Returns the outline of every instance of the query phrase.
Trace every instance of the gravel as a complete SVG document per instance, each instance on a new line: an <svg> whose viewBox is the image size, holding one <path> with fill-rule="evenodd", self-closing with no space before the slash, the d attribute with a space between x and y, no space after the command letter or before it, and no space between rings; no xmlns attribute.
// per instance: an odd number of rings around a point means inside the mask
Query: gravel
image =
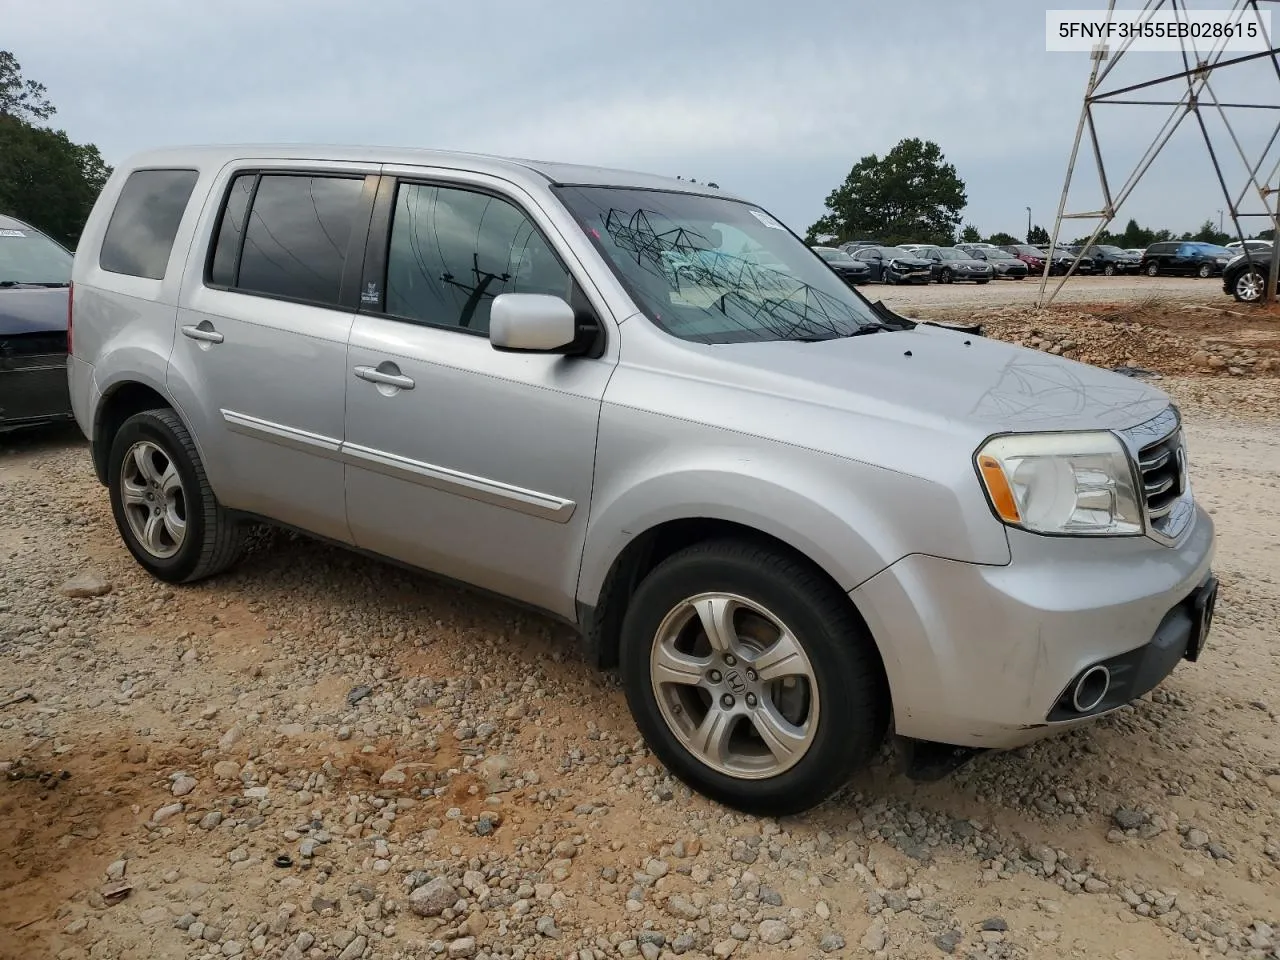
<svg viewBox="0 0 1280 960"><path fill-rule="evenodd" d="M566 630L534 615L288 534L262 533L241 568L214 581L180 589L145 578L122 549L82 445L66 434L7 440L0 462L0 704L0 735L0 890L0 924L22 955L78 960L157 956L418 960L425 957L530 958L858 956L1023 958L1072 955L1139 960L1207 956L1260 959L1277 946L1280 863L1280 719L1273 640L1280 612L1280 422L1280 394L1265 377L1168 377L1188 419L1197 490L1218 525L1223 597L1209 648L1150 695L1088 728L1016 751L979 757L942 783L921 787L897 777L891 750L823 808L782 821L739 815L690 793L641 744L615 677L589 669ZM61 589L93 576L99 585L81 597Z"/></svg>

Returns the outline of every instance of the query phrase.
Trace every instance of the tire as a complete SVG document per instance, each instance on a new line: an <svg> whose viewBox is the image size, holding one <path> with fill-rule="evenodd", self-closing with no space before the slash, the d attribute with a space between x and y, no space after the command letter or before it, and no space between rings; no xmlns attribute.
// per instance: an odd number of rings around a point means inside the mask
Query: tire
<svg viewBox="0 0 1280 960"><path fill-rule="evenodd" d="M1114 276L1116 272L1116 267L1112 264L1106 264L1103 269L1103 274L1108 277Z"/></svg>
<svg viewBox="0 0 1280 960"><path fill-rule="evenodd" d="M1146 276L1153 277L1158 276L1159 270L1158 263L1149 263L1145 269Z"/></svg>
<svg viewBox="0 0 1280 960"><path fill-rule="evenodd" d="M1232 295L1239 303L1256 303L1260 301L1267 284L1267 279L1260 271L1251 268L1242 271L1232 284Z"/></svg>
<svg viewBox="0 0 1280 960"><path fill-rule="evenodd" d="M810 564L764 546L733 539L699 543L667 558L642 581L631 600L621 630L620 667L629 707L647 744L674 775L695 790L720 803L752 814L778 816L801 812L827 799L875 754L887 731L890 702L884 671L875 646L847 597ZM782 675L809 677L788 688L756 678L743 670L770 653L779 634L775 624L782 624L800 649L799 667ZM733 699L724 751L713 765L688 746L697 726L714 712L722 721L727 714L718 706L727 696ZM794 751L768 750L754 718L771 715L756 707L767 702L805 737ZM735 605L728 597L743 602L731 616L730 638L719 655L709 646L702 618L690 603ZM681 675L694 681L655 682L654 660L663 650L675 650L685 658ZM723 649L751 655L724 658ZM816 692L816 702L803 694Z"/></svg>
<svg viewBox="0 0 1280 960"><path fill-rule="evenodd" d="M977 285L982 285L986 284L990 282L990 278L985 279L979 279L975 281Z"/></svg>
<svg viewBox="0 0 1280 960"><path fill-rule="evenodd" d="M1211 264L1205 263L1200 265L1196 274L1199 278L1204 279L1211 277L1213 270Z"/></svg>
<svg viewBox="0 0 1280 960"><path fill-rule="evenodd" d="M938 281L943 284L951 284L954 280L953 272L949 268L942 270Z"/></svg>
<svg viewBox="0 0 1280 960"><path fill-rule="evenodd" d="M1021 281L1026 279L1027 274L1021 275L1014 275L1013 278L1016 281Z"/></svg>
<svg viewBox="0 0 1280 960"><path fill-rule="evenodd" d="M158 579L172 583L187 583L213 576L231 567L242 555L248 529L217 502L190 433L175 412L165 407L141 412L127 419L115 435L108 458L108 485L113 514L122 539L139 564Z"/></svg>

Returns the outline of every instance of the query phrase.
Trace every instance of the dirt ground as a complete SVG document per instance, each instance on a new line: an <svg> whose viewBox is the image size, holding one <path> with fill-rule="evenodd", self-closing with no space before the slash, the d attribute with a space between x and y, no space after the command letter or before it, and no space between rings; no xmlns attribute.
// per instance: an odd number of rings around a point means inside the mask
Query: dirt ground
<svg viewBox="0 0 1280 960"><path fill-rule="evenodd" d="M1222 298L1071 304L1043 314L1020 305L920 307L984 320L990 333L1110 366L1138 359L1181 404L1188 424L1194 486L1217 523L1223 595L1209 649L1149 696L1084 730L1013 752L984 755L939 784L906 782L887 756L819 810L780 822L740 816L693 795L664 773L639 741L615 678L585 665L565 628L511 607L290 535L265 534L242 567L215 581L178 589L152 581L126 556L77 432L57 429L0 440L0 958L180 958L670 957L1103 958L1275 957L1280 938L1280 459L1280 375L1266 368L1280 325L1260 313L1221 314ZM60 587L78 575L88 596L65 597ZM1211 340L1224 365L1192 359Z"/></svg>

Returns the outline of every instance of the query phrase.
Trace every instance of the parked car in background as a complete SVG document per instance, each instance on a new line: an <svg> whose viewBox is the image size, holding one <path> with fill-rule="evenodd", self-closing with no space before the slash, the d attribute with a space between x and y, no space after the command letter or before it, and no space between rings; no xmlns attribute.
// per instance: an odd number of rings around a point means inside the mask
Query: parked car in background
<svg viewBox="0 0 1280 960"><path fill-rule="evenodd" d="M954 247L920 246L913 251L917 257L931 262L931 278L936 282L947 284L957 281L973 281L979 284L989 283L994 275L994 269L984 260L975 257L966 251Z"/></svg>
<svg viewBox="0 0 1280 960"><path fill-rule="evenodd" d="M1140 262L1145 254L1145 248L1126 248L1125 252L1133 256L1137 256Z"/></svg>
<svg viewBox="0 0 1280 960"><path fill-rule="evenodd" d="M815 246L811 248L843 279L852 284L863 284L869 282L871 275L870 266L864 261L856 259L846 252L837 248L822 246Z"/></svg>
<svg viewBox="0 0 1280 960"><path fill-rule="evenodd" d="M964 250L977 259L986 261L992 266L995 278L1022 280L1030 273L1026 263L1006 250L990 244L958 244L957 249Z"/></svg>
<svg viewBox="0 0 1280 960"><path fill-rule="evenodd" d="M853 254L855 258L866 262L870 268L872 280L889 284L907 283L928 284L932 277L932 263L896 246L875 246L862 248Z"/></svg>
<svg viewBox="0 0 1280 960"><path fill-rule="evenodd" d="M656 762L708 797L763 817L796 814L828 798L876 755L890 730L937 768L977 749L1012 748L1092 722L1145 696L1183 663L1204 659L1217 593L1214 520L1193 497L1179 408L1152 384L1027 348L900 317L850 289L771 214L749 201L689 181L583 166L409 149L254 145L172 148L125 157L97 197L75 255L70 385L75 415L124 548L158 581L191 584L233 567L255 522L272 522L537 607L578 630L592 663L619 671L627 705ZM762 287L756 262L774 260L795 283L788 297ZM670 249L689 257L681 277L661 261ZM49 492L51 508L83 513Z"/></svg>
<svg viewBox="0 0 1280 960"><path fill-rule="evenodd" d="M1238 301L1244 303L1254 303L1261 300L1266 289L1271 262L1271 249L1250 247L1236 253L1223 270L1222 278L1224 292L1231 295Z"/></svg>
<svg viewBox="0 0 1280 960"><path fill-rule="evenodd" d="M1024 262L1028 267L1030 272L1039 273L1043 271L1047 257L1044 251L1037 247L1030 244L1009 244L1002 248Z"/></svg>
<svg viewBox="0 0 1280 960"><path fill-rule="evenodd" d="M1094 266L1094 271L1109 276L1119 274L1138 273L1141 263L1141 257L1131 254L1118 246L1102 244L1088 247L1085 252L1092 259Z"/></svg>
<svg viewBox="0 0 1280 960"><path fill-rule="evenodd" d="M1148 247L1141 263L1142 272L1153 277L1160 274L1191 275L1207 278L1221 273L1232 258L1232 252L1225 247L1197 241L1169 241L1154 243Z"/></svg>
<svg viewBox="0 0 1280 960"><path fill-rule="evenodd" d="M1059 245L1051 254L1047 246L1042 248L1046 256L1052 260L1051 273L1062 275L1066 274L1075 263L1074 275L1081 275L1092 274L1094 267L1094 263L1091 257L1082 254L1079 248L1069 246Z"/></svg>
<svg viewBox="0 0 1280 960"><path fill-rule="evenodd" d="M74 255L54 240L23 221L0 215L0 431L70 419L72 414L67 383L68 300Z"/></svg>
<svg viewBox="0 0 1280 960"><path fill-rule="evenodd" d="M851 254L866 247L883 245L881 240L855 240L843 242L839 245L839 249Z"/></svg>
<svg viewBox="0 0 1280 960"><path fill-rule="evenodd" d="M1232 251L1233 254L1242 252L1244 249L1255 250L1264 250L1269 253L1272 249L1272 241L1259 239L1253 239L1242 241L1237 240L1229 242L1225 245L1227 249Z"/></svg>

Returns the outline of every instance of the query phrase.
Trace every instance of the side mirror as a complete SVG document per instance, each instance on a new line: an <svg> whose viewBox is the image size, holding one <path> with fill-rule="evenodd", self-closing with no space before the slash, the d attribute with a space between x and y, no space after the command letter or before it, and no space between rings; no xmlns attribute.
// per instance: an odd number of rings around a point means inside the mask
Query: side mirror
<svg viewBox="0 0 1280 960"><path fill-rule="evenodd" d="M574 309L563 298L543 294L505 293L496 297L491 304L489 338L492 346L497 350L554 353L563 352L574 345L578 338L578 325Z"/></svg>

